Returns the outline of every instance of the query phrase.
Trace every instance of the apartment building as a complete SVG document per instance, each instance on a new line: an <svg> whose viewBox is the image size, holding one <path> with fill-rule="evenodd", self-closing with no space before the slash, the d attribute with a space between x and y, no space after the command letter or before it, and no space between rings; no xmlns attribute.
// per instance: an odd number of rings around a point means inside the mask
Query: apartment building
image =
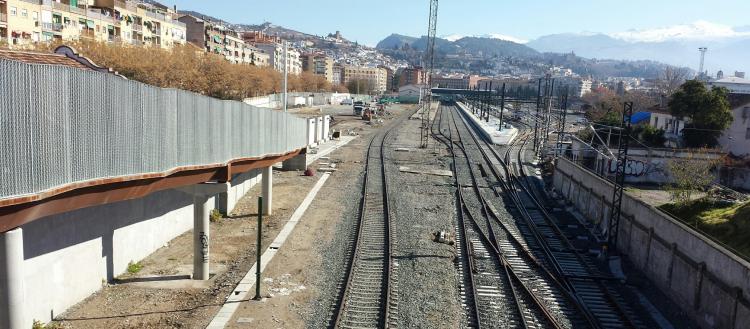
<svg viewBox="0 0 750 329"><path fill-rule="evenodd" d="M410 67L408 68L404 68L400 70L402 72L396 74L399 76L399 81L398 86L401 87L407 85L420 85L425 84L425 77L424 70L420 67Z"/></svg>
<svg viewBox="0 0 750 329"><path fill-rule="evenodd" d="M333 73L332 80L332 84L335 85L341 85L343 82L343 70L344 72L343 66L342 66L338 64L334 64L332 70L332 75Z"/></svg>
<svg viewBox="0 0 750 329"><path fill-rule="evenodd" d="M0 0L0 37L12 47L20 47L36 42L74 40L84 38L107 42L113 42L137 45L147 44L166 48L185 43L185 25L175 20L176 12L166 7L135 1L110 0Z"/></svg>
<svg viewBox="0 0 750 329"><path fill-rule="evenodd" d="M7 43L11 46L20 46L30 44L42 40L41 34L42 32L40 19L41 7L40 3L16 0L9 0L7 1L0 1L0 34Z"/></svg>
<svg viewBox="0 0 750 329"><path fill-rule="evenodd" d="M391 92L396 91L398 90L394 90L394 70L386 66L382 65L378 65L378 68L380 68L386 71L386 91Z"/></svg>
<svg viewBox="0 0 750 329"><path fill-rule="evenodd" d="M252 65L263 67L270 66L270 56L262 50L258 48L251 45L245 44L244 53L244 58L243 62Z"/></svg>
<svg viewBox="0 0 750 329"><path fill-rule="evenodd" d="M347 85L350 81L357 80L363 80L370 81L374 88L374 91L381 94L387 90L387 70L380 68L364 67L348 66L344 66L343 71L343 83Z"/></svg>
<svg viewBox="0 0 750 329"><path fill-rule="evenodd" d="M258 42L254 44L254 46L269 55L269 62L271 67L280 72L284 72L284 48L281 43L271 42ZM287 61L288 73L294 75L299 75L302 71L302 66L300 53L296 50L292 48L287 48Z"/></svg>
<svg viewBox="0 0 750 329"><path fill-rule="evenodd" d="M330 83L334 84L334 70L333 72L334 63L333 59L323 54L308 53L302 55L301 58L302 70L306 72L310 72L314 74L323 76Z"/></svg>
<svg viewBox="0 0 750 329"><path fill-rule="evenodd" d="M265 51L246 42L241 34L218 23L190 15L182 15L179 19L186 27L186 41L208 52L223 56L228 61L238 64L246 64L260 66L267 66L271 65L271 56Z"/></svg>
<svg viewBox="0 0 750 329"><path fill-rule="evenodd" d="M469 77L461 75L459 76L445 76L433 75L430 82L433 87L453 89L469 89L470 85Z"/></svg>

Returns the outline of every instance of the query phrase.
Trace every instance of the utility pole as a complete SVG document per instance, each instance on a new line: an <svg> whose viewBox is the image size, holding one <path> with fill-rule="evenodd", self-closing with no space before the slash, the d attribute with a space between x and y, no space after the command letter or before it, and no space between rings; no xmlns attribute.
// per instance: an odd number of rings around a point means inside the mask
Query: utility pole
<svg viewBox="0 0 750 329"><path fill-rule="evenodd" d="M489 86L485 86L484 89L484 118L486 122L490 122L490 100L492 96L492 82L491 80Z"/></svg>
<svg viewBox="0 0 750 329"><path fill-rule="evenodd" d="M624 107L621 128L619 132L617 167L614 183L612 206L607 233L608 240L607 251L611 249L616 252L617 248L617 241L619 230L619 223L621 215L622 199L624 190L625 172L627 161L629 143L629 139L632 127L631 122L633 107L633 102L625 102Z"/></svg>
<svg viewBox="0 0 750 329"><path fill-rule="evenodd" d="M540 108L541 92L541 87L542 79L540 78L538 82L538 86L537 99L535 113L533 118L534 124L534 149L535 155L537 154L539 146L538 133L538 117Z"/></svg>
<svg viewBox="0 0 750 329"><path fill-rule="evenodd" d="M283 111L287 113L288 105L288 89L287 91L288 85L288 45L286 41L283 41L283 57L284 65L283 69L284 73L283 84Z"/></svg>
<svg viewBox="0 0 750 329"><path fill-rule="evenodd" d="M506 86L505 82L504 84L503 82L501 93L500 111L499 118L500 123L499 126L499 130L502 131L503 129L503 116L505 100Z"/></svg>
<svg viewBox="0 0 750 329"><path fill-rule="evenodd" d="M434 67L434 57L438 8L438 0L430 0L430 12L428 26L428 30L427 59L428 69L426 73L427 77L427 86L428 90L426 94L426 102L425 107L423 107L422 115L421 148L427 148L429 140L430 116L432 96L432 78Z"/></svg>
<svg viewBox="0 0 750 329"><path fill-rule="evenodd" d="M542 148L546 146L549 140L551 121L552 99L554 88L554 79L550 79L550 75L546 76L547 81L546 86L550 87L545 89L545 99L544 126L543 128L544 134L542 138Z"/></svg>
<svg viewBox="0 0 750 329"><path fill-rule="evenodd" d="M262 225L263 203L263 198L262 196L258 198L258 227L257 231L256 252L256 291L254 299L257 300L261 300L261 263L262 235Z"/></svg>
<svg viewBox="0 0 750 329"><path fill-rule="evenodd" d="M562 155L563 140L564 138L566 122L567 110L568 95L569 91L567 85L564 92L562 95L560 107L561 108L559 116L558 125L558 137L556 149L556 153L558 157Z"/></svg>
<svg viewBox="0 0 750 329"><path fill-rule="evenodd" d="M708 49L707 47L700 47L699 50L700 54L701 53L700 57L700 61L698 73L698 77L702 79L703 78L707 75L704 75L704 67L705 55Z"/></svg>

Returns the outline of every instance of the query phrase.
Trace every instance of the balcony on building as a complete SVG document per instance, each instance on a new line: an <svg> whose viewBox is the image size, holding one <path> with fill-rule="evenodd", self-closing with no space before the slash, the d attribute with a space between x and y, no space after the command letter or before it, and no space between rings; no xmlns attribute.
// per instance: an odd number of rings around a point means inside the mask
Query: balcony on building
<svg viewBox="0 0 750 329"><path fill-rule="evenodd" d="M125 1L123 0L94 0L93 8L94 7L103 8L107 8L111 9L120 8L126 9L128 8Z"/></svg>

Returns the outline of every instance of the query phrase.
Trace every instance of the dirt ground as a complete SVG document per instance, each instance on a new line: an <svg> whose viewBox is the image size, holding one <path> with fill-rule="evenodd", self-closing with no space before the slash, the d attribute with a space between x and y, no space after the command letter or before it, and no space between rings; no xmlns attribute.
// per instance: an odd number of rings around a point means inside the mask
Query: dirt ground
<svg viewBox="0 0 750 329"><path fill-rule="evenodd" d="M251 267L255 259L257 199L260 193L260 183L247 193L230 216L211 224L211 280L204 282L188 280L192 269L192 231L186 232L142 261L143 268L136 274L124 275L59 316L55 324L65 328L203 328L209 323L233 288ZM313 247L331 238L333 227L342 219L339 199L353 197L342 193L336 186L353 183L360 173L367 136L377 129L343 112L334 118L338 123L335 128L344 131L352 131L363 135L330 155L332 161L339 162L337 170L323 187L297 227L264 272L263 294L271 297L262 302L244 302L229 325L238 328L294 328L305 327L300 312L316 295L316 288L308 284L311 275L319 275L317 267L322 257ZM274 171L274 215L264 217L263 249L272 241L320 176L305 177L296 172ZM401 112L394 108L393 113Z"/></svg>
<svg viewBox="0 0 750 329"><path fill-rule="evenodd" d="M330 155L331 162L337 163L336 171L324 185L296 228L265 270L262 289L269 298L262 301L243 302L226 328L303 328L309 325L302 315L307 307L311 307L310 302L320 297L315 285L326 274L320 263L326 255L321 253L320 246L326 245L336 231L335 228L340 221L355 219L342 216L346 211L342 200L347 199L359 200L360 196L347 194L351 189L343 186L349 186L357 181L363 169L364 154L371 135L380 127L359 127L353 117L337 118L340 123L335 127L343 130L355 128L362 136ZM402 111L398 108L392 111L396 115Z"/></svg>
<svg viewBox="0 0 750 329"><path fill-rule="evenodd" d="M670 193L662 188L652 187L654 188L641 187L628 186L626 189L627 193L640 199L648 204L657 207L669 203L673 202ZM698 192L693 195L693 199L698 199L704 197L706 194L702 192Z"/></svg>

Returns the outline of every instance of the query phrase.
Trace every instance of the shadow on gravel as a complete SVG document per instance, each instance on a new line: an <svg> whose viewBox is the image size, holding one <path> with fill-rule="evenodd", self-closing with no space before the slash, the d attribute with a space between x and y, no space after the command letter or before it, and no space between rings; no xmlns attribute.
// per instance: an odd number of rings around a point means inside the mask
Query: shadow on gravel
<svg viewBox="0 0 750 329"><path fill-rule="evenodd" d="M391 258L402 260L406 259L407 260L411 260L421 258L446 258L444 259L452 258L452 256L438 255L406 255L404 256L394 256Z"/></svg>
<svg viewBox="0 0 750 329"><path fill-rule="evenodd" d="M113 284L141 283L139 282L154 282L169 281L186 280L191 279L191 275L173 275L171 276L145 277L141 277L121 279L115 279Z"/></svg>

